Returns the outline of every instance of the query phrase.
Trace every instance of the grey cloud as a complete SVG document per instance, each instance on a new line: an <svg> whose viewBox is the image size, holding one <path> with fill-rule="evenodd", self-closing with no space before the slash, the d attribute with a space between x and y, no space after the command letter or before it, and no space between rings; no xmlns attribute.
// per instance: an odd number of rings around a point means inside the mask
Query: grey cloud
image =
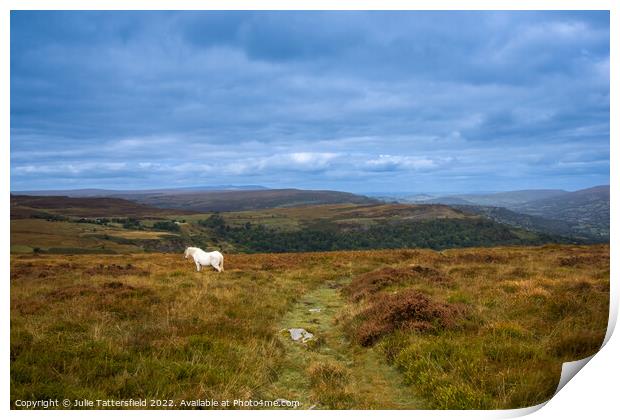
<svg viewBox="0 0 620 420"><path fill-rule="evenodd" d="M286 187L282 178L266 172L286 172L288 185L312 185L338 189L373 187L356 179L371 177L378 189L408 183L436 189L455 180L472 190L506 165L506 154L515 162L511 180L502 176L498 186L512 184L515 189L537 177L542 187L578 185L570 169L600 183L609 182L609 14L605 12L42 12L15 11L11 13L11 181L16 188L38 188L38 179L22 168L58 168L45 176L52 189L83 181L103 183L112 178L144 186L192 182L192 170L203 176L227 176L218 183L258 181ZM581 160L567 151L598 150L598 158ZM69 169L92 166L87 179ZM548 153L564 164L544 162ZM305 155L314 157L299 163L292 157ZM113 169L118 161L127 167Z"/></svg>

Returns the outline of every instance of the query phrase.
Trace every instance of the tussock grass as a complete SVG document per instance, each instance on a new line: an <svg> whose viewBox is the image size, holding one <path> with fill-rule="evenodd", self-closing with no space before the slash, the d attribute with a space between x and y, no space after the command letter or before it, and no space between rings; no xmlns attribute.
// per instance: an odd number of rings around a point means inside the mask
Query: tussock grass
<svg viewBox="0 0 620 420"><path fill-rule="evenodd" d="M103 255L11 255L11 400L60 398L263 399L300 399L304 409L316 404L317 408L517 408L548 400L557 386L562 362L592 355L601 345L607 326L609 291L609 247L605 245L585 246L555 246L513 247L442 251L406 250L282 254L227 255L227 270L221 274L209 271L197 273L181 255L163 254ZM304 327L318 335L316 346L302 346L279 334L281 328ZM438 276L449 279L448 285L432 280ZM318 306L321 312L308 312Z"/></svg>
<svg viewBox="0 0 620 420"><path fill-rule="evenodd" d="M197 273L180 255L141 256L128 257L64 257L14 258L12 293L12 393L14 397L41 399L61 395L65 398L109 397L114 398L238 398L244 395L256 395L256 390L272 380L276 363L282 352L274 335L274 324L292 301L314 285L295 270L277 279L267 271L237 269L232 256L232 269L219 276L211 272ZM248 257L243 260L247 265L262 264L261 257ZM308 262L312 257L300 257L297 261ZM121 260L130 260L132 265L120 264ZM179 267L187 268L180 275Z"/></svg>
<svg viewBox="0 0 620 420"><path fill-rule="evenodd" d="M309 366L307 371L310 381L312 389L313 397L316 401L323 405L333 409L337 409L350 408L354 398L353 393L350 388L350 377L349 373L342 363L328 362L316 362Z"/></svg>
<svg viewBox="0 0 620 420"><path fill-rule="evenodd" d="M384 267L355 277L343 290L352 300L358 301L391 286L396 286L416 282L425 284L444 285L449 285L451 282L450 278L435 269L418 265L413 265L400 268L388 267Z"/></svg>
<svg viewBox="0 0 620 420"><path fill-rule="evenodd" d="M375 344L384 353L386 360L401 371L407 384L412 385L428 402L428 408L516 408L537 404L550 398L557 386L562 363L590 356L599 349L606 331L609 299L608 291L609 247L604 245L591 246L549 246L534 248L490 248L479 250L450 250L442 253L446 259L426 263L439 265L453 280L454 288L424 287L403 283L389 295L366 288L365 297L354 305L341 320L354 328L353 335L362 338L360 345ZM415 311L415 316L428 316L435 321L433 328L412 328L405 322L384 323L391 313L390 303L407 293L437 305L462 305L467 311L457 311L451 322L442 324L440 313Z"/></svg>
<svg viewBox="0 0 620 420"><path fill-rule="evenodd" d="M350 326L353 337L361 346L370 346L383 336L399 329L422 332L448 328L456 324L456 319L462 316L462 307L452 304L438 303L423 293L412 289L406 289L395 294L383 294L376 296L376 300L366 309L362 311L353 318Z"/></svg>

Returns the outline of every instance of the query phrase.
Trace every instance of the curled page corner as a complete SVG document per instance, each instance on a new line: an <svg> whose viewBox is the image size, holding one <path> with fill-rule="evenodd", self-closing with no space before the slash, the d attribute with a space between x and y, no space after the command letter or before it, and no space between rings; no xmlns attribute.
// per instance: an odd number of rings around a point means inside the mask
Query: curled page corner
<svg viewBox="0 0 620 420"><path fill-rule="evenodd" d="M590 356L583 359L563 363L559 382L555 392L554 396L578 373L594 356L595 354Z"/></svg>
<svg viewBox="0 0 620 420"><path fill-rule="evenodd" d="M537 405L515 409L503 410L499 417L500 418L511 418L522 417L533 413L539 410L547 404L594 356L595 354L586 358L574 361L566 362L562 364L561 374L558 385L552 397L548 400Z"/></svg>
<svg viewBox="0 0 620 420"><path fill-rule="evenodd" d="M559 382L552 398L588 363L595 355L605 347L612 335L615 329L618 316L618 298L614 292L613 294L610 286L610 303L608 327L603 342L597 352L585 358L578 360L563 363ZM516 410L515 414L519 416L529 414L536 411L546 405L551 399L536 406L529 407Z"/></svg>
<svg viewBox="0 0 620 420"><path fill-rule="evenodd" d="M619 306L617 293L614 293L612 289L614 286L610 285L610 304L608 325L605 337L601 346L601 350L605 346L611 337L615 329L616 324L618 316L618 306Z"/></svg>
<svg viewBox="0 0 620 420"><path fill-rule="evenodd" d="M547 404L548 400L537 405L526 407L514 409L502 410L498 412L497 418L513 418L522 417L533 413L537 411Z"/></svg>

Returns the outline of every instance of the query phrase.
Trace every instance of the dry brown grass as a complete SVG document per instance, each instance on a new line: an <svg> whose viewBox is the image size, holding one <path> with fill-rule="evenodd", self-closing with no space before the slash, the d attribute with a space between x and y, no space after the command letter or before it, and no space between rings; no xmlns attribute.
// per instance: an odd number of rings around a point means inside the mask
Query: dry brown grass
<svg viewBox="0 0 620 420"><path fill-rule="evenodd" d="M349 373L342 363L332 362L316 362L308 367L307 372L312 389L313 397L317 402L332 409L338 409L349 408L354 397L350 384L351 379Z"/></svg>
<svg viewBox="0 0 620 420"><path fill-rule="evenodd" d="M404 267L386 267L362 274L354 278L343 290L352 300L358 301L388 287L412 283L416 281L434 285L449 285L451 282L450 278L433 268L415 265Z"/></svg>
<svg viewBox="0 0 620 420"><path fill-rule="evenodd" d="M330 407L354 407L362 398L355 378L372 375L373 364L366 376L345 366L350 355L379 351L400 373L402 380L421 397L421 408L513 408L536 404L549 398L557 385L562 362L592 355L600 346L607 327L609 292L609 247L605 245L585 246L512 247L439 251L405 250L285 254L226 255L226 272L197 272L182 255L162 254L106 255L11 255L11 400L58 398L212 398L219 399L288 397L271 394L271 385L288 372L282 364L286 350L279 333L283 316L312 290L337 288L351 279L343 294L333 293L330 341L338 344L339 354L326 353L321 365L303 368L298 378L311 388L312 399ZM292 382L277 389L293 392L303 384ZM448 277L448 285L434 280Z"/></svg>
<svg viewBox="0 0 620 420"><path fill-rule="evenodd" d="M11 248L24 248L18 252L31 253L33 248L40 248L45 250L54 249L63 249L88 250L92 253L96 252L119 253L127 253L140 252L141 250L138 246L119 243L109 239L103 239L105 235L114 236L118 233L132 234L132 232L118 228L114 228L88 223L75 223L62 221L52 222L40 219L19 219L11 221Z"/></svg>
<svg viewBox="0 0 620 420"><path fill-rule="evenodd" d="M372 304L353 318L352 325L354 339L363 346L368 346L373 344L381 337L397 330L425 332L440 329L450 328L456 324L458 318L462 317L463 309L460 305L440 303L434 300L425 294L411 289L406 289L395 294L385 294L374 296Z"/></svg>
<svg viewBox="0 0 620 420"><path fill-rule="evenodd" d="M90 275L102 275L114 277L133 275L134 276L147 276L151 273L147 270L138 268L129 263L124 265L116 264L108 264L110 265L99 264L95 267L89 268L83 271L83 274Z"/></svg>

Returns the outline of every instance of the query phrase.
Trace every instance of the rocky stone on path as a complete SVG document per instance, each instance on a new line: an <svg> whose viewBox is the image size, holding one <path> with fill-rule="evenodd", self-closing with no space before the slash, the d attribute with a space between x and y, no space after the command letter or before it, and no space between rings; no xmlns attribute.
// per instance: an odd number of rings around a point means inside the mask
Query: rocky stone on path
<svg viewBox="0 0 620 420"><path fill-rule="evenodd" d="M309 341L314 339L314 334L311 333L302 328L291 328L287 330L290 334L292 340L295 341L299 341L303 343L305 343Z"/></svg>

